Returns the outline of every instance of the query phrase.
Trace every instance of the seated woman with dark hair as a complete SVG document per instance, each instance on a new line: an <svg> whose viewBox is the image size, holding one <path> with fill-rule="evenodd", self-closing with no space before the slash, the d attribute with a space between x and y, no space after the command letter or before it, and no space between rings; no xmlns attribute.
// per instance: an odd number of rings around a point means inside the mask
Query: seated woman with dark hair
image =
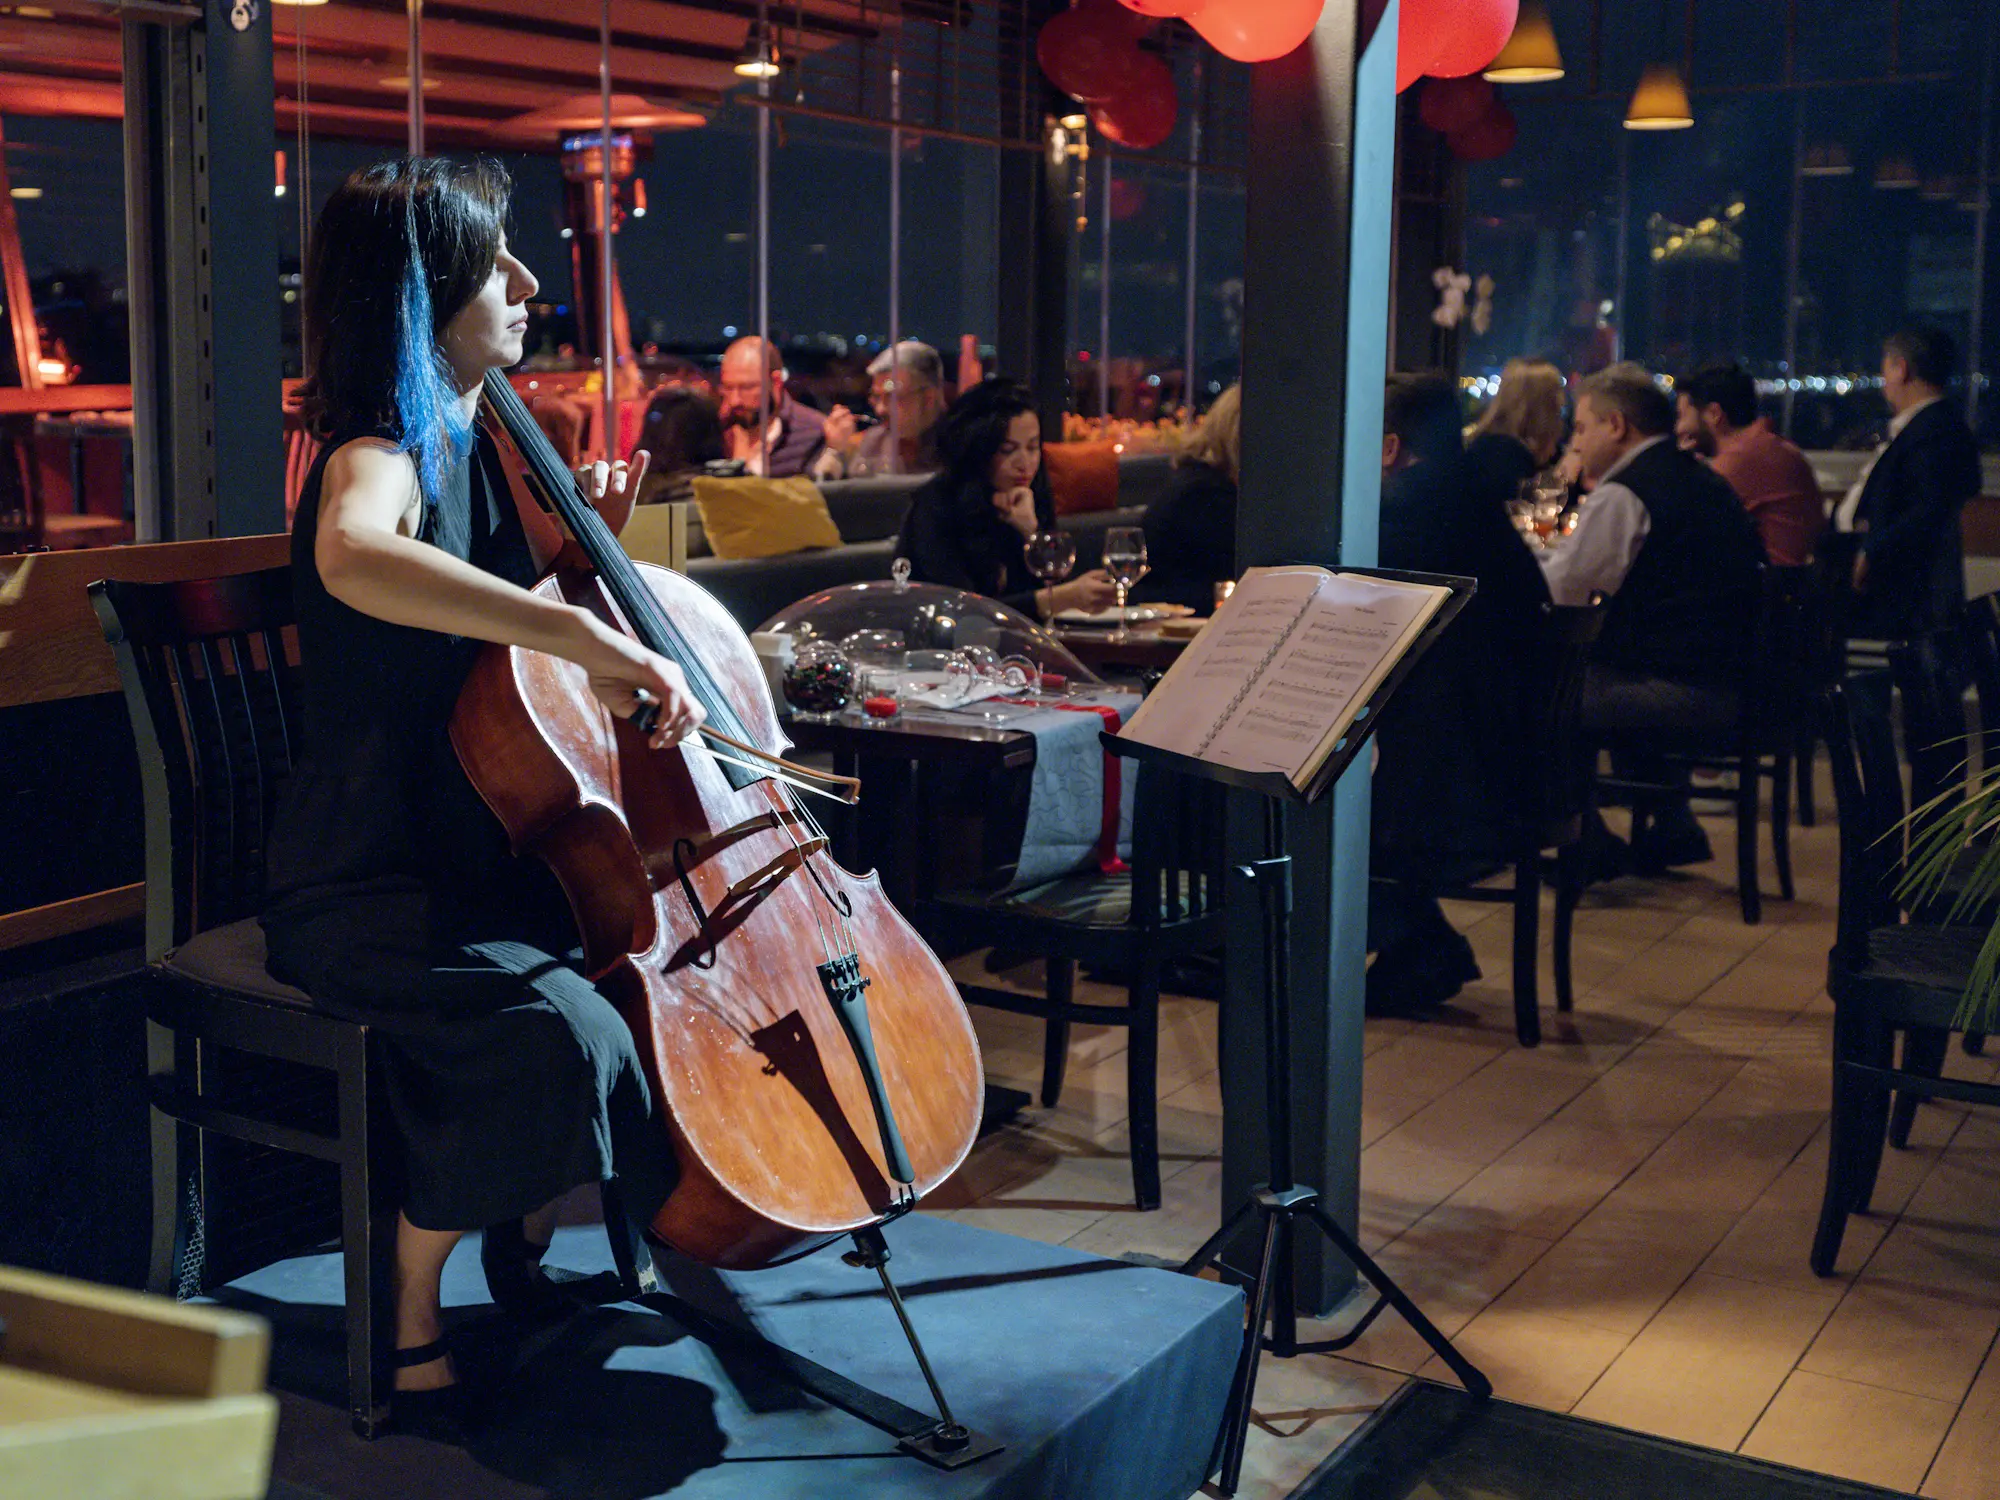
<svg viewBox="0 0 2000 1500"><path fill-rule="evenodd" d="M1116 592L1109 576L1098 568L1055 586L1038 586L1024 558L1028 537L1056 527L1053 502L1042 470L1040 423L1030 394L1015 382L995 378L968 389L943 413L934 432L941 470L914 493L897 542L897 555L910 561L914 581L956 587L994 598L1033 618L1046 619L1065 609L1100 610L1112 603Z"/></svg>
<svg viewBox="0 0 2000 1500"><path fill-rule="evenodd" d="M726 460L722 429L716 405L700 391L686 386L666 386L654 395L645 414L636 449L647 452L650 462L636 503L646 504L693 500L692 478L710 464Z"/></svg>
<svg viewBox="0 0 2000 1500"><path fill-rule="evenodd" d="M1232 385L1215 400L1176 463L1173 477L1163 493L1147 507L1143 520L1151 571L1132 594L1140 602L1160 601L1184 605L1206 616L1214 606L1216 584L1236 577L1235 534L1240 466L1240 385Z"/></svg>

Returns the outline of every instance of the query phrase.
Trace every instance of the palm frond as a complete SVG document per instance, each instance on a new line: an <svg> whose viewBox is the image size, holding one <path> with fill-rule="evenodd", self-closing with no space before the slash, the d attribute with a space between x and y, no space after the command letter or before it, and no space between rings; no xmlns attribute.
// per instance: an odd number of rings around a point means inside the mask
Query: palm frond
<svg viewBox="0 0 2000 1500"><path fill-rule="evenodd" d="M1996 911L1968 979L1954 1023L1958 1029L1985 1032L2000 1031L2000 776L1989 776L1969 789L1961 779L1914 809L1884 837L1908 839L1894 893L1901 905L1947 923L1961 923L1982 910ZM1937 907L1948 892L1950 900L1941 912Z"/></svg>

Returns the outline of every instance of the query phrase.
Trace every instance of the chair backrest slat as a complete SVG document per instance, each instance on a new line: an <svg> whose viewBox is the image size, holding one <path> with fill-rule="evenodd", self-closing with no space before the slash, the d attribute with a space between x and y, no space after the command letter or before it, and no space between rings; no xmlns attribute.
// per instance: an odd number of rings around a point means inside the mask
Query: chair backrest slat
<svg viewBox="0 0 2000 1500"><path fill-rule="evenodd" d="M1172 772L1158 766L1127 761L1125 774L1135 774L1133 831L1132 922L1142 926L1196 919L1213 914L1221 908L1223 843L1224 789L1217 783Z"/></svg>
<svg viewBox="0 0 2000 1500"><path fill-rule="evenodd" d="M134 724L148 806L148 943L156 952L208 927L254 915L261 904L268 831L279 792L300 751L298 674L287 658L284 631L294 621L288 568L169 583L100 582L90 586L94 604L118 662Z"/></svg>
<svg viewBox="0 0 2000 1500"><path fill-rule="evenodd" d="M1821 730L1828 748L1839 826L1840 866L1836 941L1846 961L1856 966L1866 963L1868 930L1893 923L1899 912L1893 886L1903 866L1902 822L1906 811L1901 767L1889 718L1874 707L1856 712L1855 695L1836 684L1820 697ZM1869 683L1860 695L1864 704L1872 698L1878 708L1887 702L1887 683Z"/></svg>

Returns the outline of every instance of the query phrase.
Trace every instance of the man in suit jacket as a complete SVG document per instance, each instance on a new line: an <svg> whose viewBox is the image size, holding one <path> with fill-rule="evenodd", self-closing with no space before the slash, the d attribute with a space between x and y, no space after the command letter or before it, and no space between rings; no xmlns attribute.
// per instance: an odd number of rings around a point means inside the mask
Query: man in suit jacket
<svg viewBox="0 0 2000 1500"><path fill-rule="evenodd" d="M1957 356L1951 338L1934 330L1911 326L1885 339L1881 368L1884 396L1892 410L1888 443L1873 462L1861 486L1850 529L1862 534L1850 576L1855 597L1846 630L1852 636L1893 640L1943 627L1964 599L1960 514L1966 501L1979 493L1981 474L1977 444L1958 409L1945 397Z"/></svg>

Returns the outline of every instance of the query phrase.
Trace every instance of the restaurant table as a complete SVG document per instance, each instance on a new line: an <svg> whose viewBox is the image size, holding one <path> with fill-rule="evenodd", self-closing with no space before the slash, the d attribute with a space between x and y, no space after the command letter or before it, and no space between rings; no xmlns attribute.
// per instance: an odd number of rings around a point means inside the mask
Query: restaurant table
<svg viewBox="0 0 2000 1500"><path fill-rule="evenodd" d="M824 723L788 718L784 728L800 752L830 754L836 770L862 779L861 802L849 809L813 804L832 836L836 855L850 870L879 870L887 895L900 904L948 885L976 884L996 889L1051 878L1084 862L1105 826L1107 768L1097 735L1106 725L1097 714L1072 711L1093 703L1113 707L1125 718L1138 706L1136 695L1109 690L1059 705L995 704L1012 722L993 723L965 713L909 705L891 720L872 720L849 712ZM1119 778L1121 843L1129 839L1130 777Z"/></svg>
<svg viewBox="0 0 2000 1500"><path fill-rule="evenodd" d="M1193 638L1165 636L1155 627L1140 626L1130 630L1128 640L1113 640L1111 631L1086 627L1057 627L1054 632L1058 639L1076 658L1095 672L1110 668L1150 669L1164 671L1172 666Z"/></svg>

